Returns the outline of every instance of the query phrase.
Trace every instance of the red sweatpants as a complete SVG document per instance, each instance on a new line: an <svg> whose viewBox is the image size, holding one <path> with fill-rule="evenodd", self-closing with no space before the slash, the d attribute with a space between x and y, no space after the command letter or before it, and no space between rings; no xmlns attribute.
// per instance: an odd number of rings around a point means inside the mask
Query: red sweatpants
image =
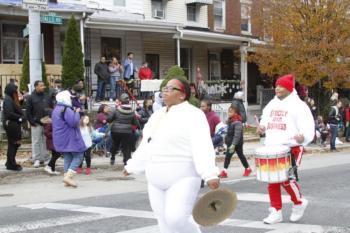
<svg viewBox="0 0 350 233"><path fill-rule="evenodd" d="M291 200L294 204L298 205L302 203L301 198L301 194L300 189L298 183L294 180L291 181L289 180L286 181L281 183L275 183L271 184L271 182L268 186L268 189L270 200L271 207L273 207L277 210L280 210L282 207L282 205L281 186L285 187L284 188L290 196ZM295 158L297 166L299 166L300 165L302 156L304 152L304 150L302 146L297 146L299 147L294 147L292 148L292 152Z"/></svg>

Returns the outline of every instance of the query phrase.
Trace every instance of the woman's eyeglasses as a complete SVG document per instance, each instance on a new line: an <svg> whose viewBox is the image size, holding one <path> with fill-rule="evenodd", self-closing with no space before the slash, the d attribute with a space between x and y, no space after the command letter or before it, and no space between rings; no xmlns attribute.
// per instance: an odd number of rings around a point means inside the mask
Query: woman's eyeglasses
<svg viewBox="0 0 350 233"><path fill-rule="evenodd" d="M161 89L163 93L164 92L171 92L175 90L182 92L184 91L182 90L179 88L178 88L171 86L165 86Z"/></svg>

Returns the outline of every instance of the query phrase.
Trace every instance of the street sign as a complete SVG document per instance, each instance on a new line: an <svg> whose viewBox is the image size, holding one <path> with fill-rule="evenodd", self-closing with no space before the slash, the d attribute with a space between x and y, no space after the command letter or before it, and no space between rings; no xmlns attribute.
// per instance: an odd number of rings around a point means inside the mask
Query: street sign
<svg viewBox="0 0 350 233"><path fill-rule="evenodd" d="M22 8L25 9L29 10L44 11L48 10L48 0L22 0Z"/></svg>
<svg viewBox="0 0 350 233"><path fill-rule="evenodd" d="M62 25L63 23L63 19L61 16L57 16L55 13L50 13L47 15L42 15L41 18L41 23L51 24Z"/></svg>
<svg viewBox="0 0 350 233"><path fill-rule="evenodd" d="M23 30L23 36L24 38L29 36L29 25L27 24L25 28Z"/></svg>

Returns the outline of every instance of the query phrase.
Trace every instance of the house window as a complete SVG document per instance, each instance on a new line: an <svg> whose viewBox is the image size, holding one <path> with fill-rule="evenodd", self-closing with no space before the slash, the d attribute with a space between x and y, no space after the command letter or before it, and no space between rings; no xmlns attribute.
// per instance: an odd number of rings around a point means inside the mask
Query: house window
<svg viewBox="0 0 350 233"><path fill-rule="evenodd" d="M221 78L220 54L218 53L210 53L209 56L209 60L210 76L210 80L220 80Z"/></svg>
<svg viewBox="0 0 350 233"><path fill-rule="evenodd" d="M22 36L23 30L25 27L25 25L7 24L0 24L1 36L2 34L1 41L1 55L2 59L1 59L3 63L14 64L19 64L23 62L23 55L26 42L27 44L27 39L23 38Z"/></svg>
<svg viewBox="0 0 350 233"><path fill-rule="evenodd" d="M223 0L215 0L214 3L214 24L215 30L221 30L225 29L225 16L224 18L225 12L225 1Z"/></svg>
<svg viewBox="0 0 350 233"><path fill-rule="evenodd" d="M196 4L187 4L187 20L189 21L196 22L197 20L197 8Z"/></svg>
<svg viewBox="0 0 350 233"><path fill-rule="evenodd" d="M241 29L242 33L251 33L251 23L250 10L250 6L249 4L241 3Z"/></svg>
<svg viewBox="0 0 350 233"><path fill-rule="evenodd" d="M125 6L125 0L113 0L114 7L115 6Z"/></svg>
<svg viewBox="0 0 350 233"><path fill-rule="evenodd" d="M155 18L164 18L164 10L163 1L161 0L152 0L152 16Z"/></svg>

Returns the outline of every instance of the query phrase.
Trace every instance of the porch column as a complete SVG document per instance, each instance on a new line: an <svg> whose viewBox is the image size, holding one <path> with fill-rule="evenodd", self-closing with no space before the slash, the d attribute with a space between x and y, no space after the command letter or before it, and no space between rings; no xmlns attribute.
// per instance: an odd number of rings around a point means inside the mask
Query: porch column
<svg viewBox="0 0 350 233"><path fill-rule="evenodd" d="M180 68L180 38L175 39L177 40L177 64Z"/></svg>
<svg viewBox="0 0 350 233"><path fill-rule="evenodd" d="M247 53L247 47L246 45L242 45L240 46L241 58L241 81L244 81L243 91L244 93L244 105L247 112L247 117L248 115L248 105L247 96L248 76L248 68L246 59Z"/></svg>

